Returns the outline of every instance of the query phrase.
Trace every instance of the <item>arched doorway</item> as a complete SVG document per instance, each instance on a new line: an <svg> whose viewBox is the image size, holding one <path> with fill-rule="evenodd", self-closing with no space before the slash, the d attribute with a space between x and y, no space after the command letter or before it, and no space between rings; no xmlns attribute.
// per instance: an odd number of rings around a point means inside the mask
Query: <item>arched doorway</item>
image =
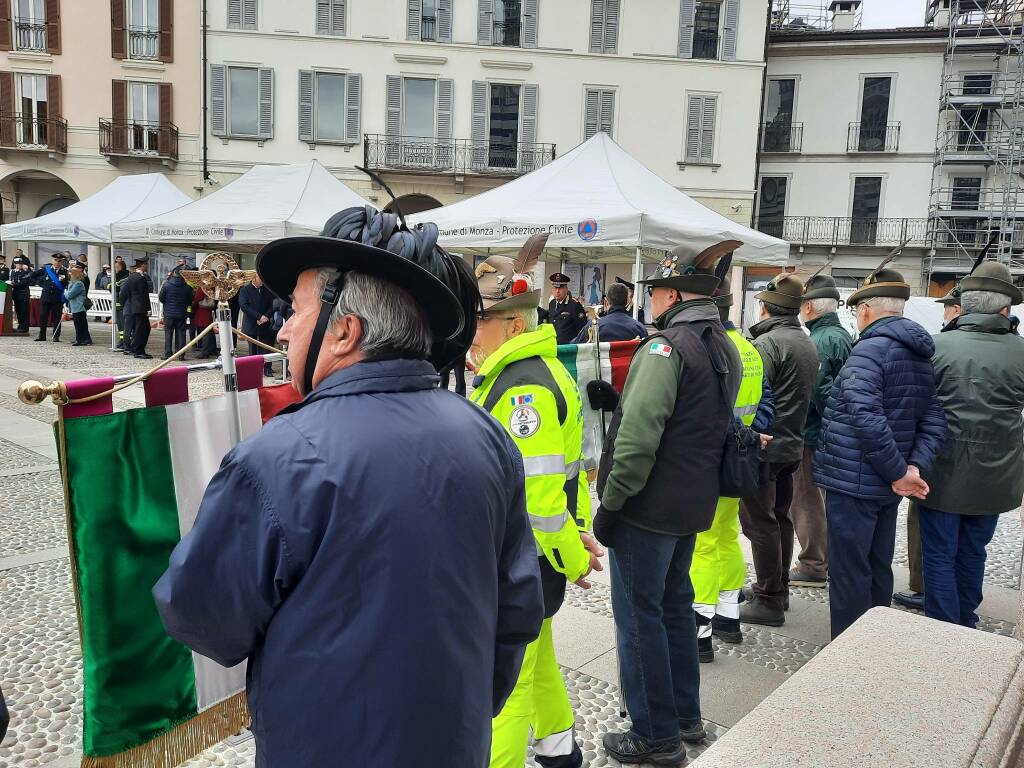
<svg viewBox="0 0 1024 768"><path fill-rule="evenodd" d="M395 204L397 203L404 215L410 215L434 209L442 206L441 202L428 195L417 193L413 193L400 196L395 200L389 203L382 209L386 212L395 212Z"/></svg>
<svg viewBox="0 0 1024 768"><path fill-rule="evenodd" d="M0 182L0 200L2 204L2 223L31 219L62 209L78 201L78 194L65 182L54 174L38 170L22 170L9 175ZM21 243L13 242L4 244L8 260L12 259L16 248L21 248L27 257L37 265L48 263L51 253L68 249L67 244L51 243Z"/></svg>

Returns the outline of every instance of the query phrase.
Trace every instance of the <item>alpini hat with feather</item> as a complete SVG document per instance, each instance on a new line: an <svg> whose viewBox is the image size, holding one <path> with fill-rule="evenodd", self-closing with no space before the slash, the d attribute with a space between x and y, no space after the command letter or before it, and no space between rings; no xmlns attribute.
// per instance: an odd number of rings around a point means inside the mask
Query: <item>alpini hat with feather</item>
<svg viewBox="0 0 1024 768"><path fill-rule="evenodd" d="M548 233L533 235L522 247L515 259L501 256L490 256L476 267L476 275L484 312L489 313L499 310L532 307L538 307L542 291L536 287L533 273L548 238Z"/></svg>
<svg viewBox="0 0 1024 768"><path fill-rule="evenodd" d="M999 262L989 261L976 267L971 274L961 280L959 286L960 292L977 291L984 291L997 293L1009 297L1012 305L1018 305L1022 303L1022 292L1012 281L1012 276L1007 266Z"/></svg>
<svg viewBox="0 0 1024 768"><path fill-rule="evenodd" d="M960 306L963 292L962 283L957 283L947 294L937 299L935 302L947 306ZM971 272L967 275L972 275L983 263L986 259L988 254L994 246L999 240L1000 235L997 231L982 250L972 266Z"/></svg>
<svg viewBox="0 0 1024 768"><path fill-rule="evenodd" d="M744 244L739 240L725 240L695 254L689 246L680 246L672 250L669 254L658 266L650 277L638 282L653 287L672 288L682 292L706 296L712 296L720 286L721 280L715 271L715 264Z"/></svg>
<svg viewBox="0 0 1024 768"><path fill-rule="evenodd" d="M840 294L835 280L831 275L821 274L828 264L824 264L804 281L804 286L802 300L807 301L817 299L829 299L840 300Z"/></svg>
<svg viewBox="0 0 1024 768"><path fill-rule="evenodd" d="M892 250L881 263L865 280L861 287L848 298L847 303L851 307L872 298L883 297L896 298L906 300L910 298L911 290L910 286L904 279L901 273L893 269L887 268L887 265L895 259L902 248L898 247Z"/></svg>

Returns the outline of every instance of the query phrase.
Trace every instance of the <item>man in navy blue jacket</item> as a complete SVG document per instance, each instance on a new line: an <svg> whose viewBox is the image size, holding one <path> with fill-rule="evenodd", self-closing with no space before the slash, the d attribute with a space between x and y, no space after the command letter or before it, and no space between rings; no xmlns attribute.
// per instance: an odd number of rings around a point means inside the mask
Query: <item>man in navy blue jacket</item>
<svg viewBox="0 0 1024 768"><path fill-rule="evenodd" d="M598 338L599 342L626 341L636 339L645 339L648 334L646 327L627 312L626 306L628 302L628 290L624 284L616 283L608 287L605 299L607 310L606 314L598 319ZM590 342L591 325L587 324L572 342L578 344Z"/></svg>
<svg viewBox="0 0 1024 768"><path fill-rule="evenodd" d="M294 313L282 329L297 390L306 396L229 453L208 487L193 530L179 543L153 593L169 634L224 666L248 659L247 690L259 768L286 766L374 766L380 768L484 768L490 755L491 723L515 684L527 644L537 637L543 620L543 597L533 533L526 513L523 461L506 431L483 410L439 386L435 366L451 363L432 340L448 340L473 323L465 315L480 303L474 280L456 293L410 258L365 243L325 237L288 238L270 243L257 257L257 269L276 296L293 298ZM453 258L429 244L411 247L422 231L388 239L390 223L374 211L367 233L385 231L383 242L415 256L434 252L431 263ZM450 277L459 270L450 262L439 270Z"/></svg>
<svg viewBox="0 0 1024 768"><path fill-rule="evenodd" d="M267 345L273 345L277 335L272 324L274 295L264 284L261 278L257 275L250 284L243 287L238 293L238 303L242 318L242 331L248 335ZM250 355L266 354L266 350L251 342L249 344ZM272 371L269 364L264 364L264 375L271 375Z"/></svg>
<svg viewBox="0 0 1024 768"><path fill-rule="evenodd" d="M911 289L898 271L883 268L885 261L848 300L856 316L860 336L832 388L823 416L814 467L814 481L825 490L830 562L830 605L832 638L836 637L872 607L890 605L893 583L892 565L895 543L897 512L901 497L925 498L929 487L920 475L930 469L945 437L946 421L938 398L932 359L934 341L924 328L901 315Z"/></svg>

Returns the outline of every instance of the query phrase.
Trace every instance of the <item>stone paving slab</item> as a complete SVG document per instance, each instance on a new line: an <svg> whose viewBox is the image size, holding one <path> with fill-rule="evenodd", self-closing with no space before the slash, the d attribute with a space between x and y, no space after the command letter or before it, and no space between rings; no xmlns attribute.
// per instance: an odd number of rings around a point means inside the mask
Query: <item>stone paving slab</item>
<svg viewBox="0 0 1024 768"><path fill-rule="evenodd" d="M31 469L31 468L50 464L48 458L0 437L0 470L6 471Z"/></svg>

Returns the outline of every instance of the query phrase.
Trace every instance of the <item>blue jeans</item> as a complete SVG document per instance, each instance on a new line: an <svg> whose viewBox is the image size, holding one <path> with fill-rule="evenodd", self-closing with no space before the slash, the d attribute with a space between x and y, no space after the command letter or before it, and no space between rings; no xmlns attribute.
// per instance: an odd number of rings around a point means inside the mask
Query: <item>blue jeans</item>
<svg viewBox="0 0 1024 768"><path fill-rule="evenodd" d="M620 521L611 555L612 598L625 701L632 721L632 733L649 743L658 745L679 742L679 720L700 720L699 684L700 678L695 620L692 608L694 593L689 574L696 536L692 535L681 537L652 533Z"/></svg>
<svg viewBox="0 0 1024 768"><path fill-rule="evenodd" d="M981 604L987 544L992 540L998 520L998 515L973 516L950 513L919 506L919 523L922 545L925 588L925 613L929 617L975 629L978 619L976 609Z"/></svg>
<svg viewBox="0 0 1024 768"><path fill-rule="evenodd" d="M891 605L894 580L892 570L899 499L880 501L853 497L845 494L828 491L826 498L830 584L829 590L832 639L836 638L872 607Z"/></svg>

